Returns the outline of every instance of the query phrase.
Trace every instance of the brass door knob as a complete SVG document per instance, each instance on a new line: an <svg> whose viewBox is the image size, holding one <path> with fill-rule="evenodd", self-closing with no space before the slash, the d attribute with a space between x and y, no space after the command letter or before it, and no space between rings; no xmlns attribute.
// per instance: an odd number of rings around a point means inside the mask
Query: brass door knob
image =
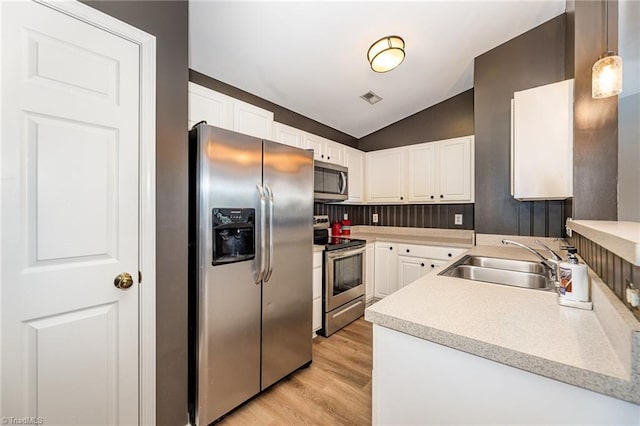
<svg viewBox="0 0 640 426"><path fill-rule="evenodd" d="M125 272L120 274L114 279L114 285L119 289L125 290L130 288L133 284L133 280L132 276L128 273Z"/></svg>

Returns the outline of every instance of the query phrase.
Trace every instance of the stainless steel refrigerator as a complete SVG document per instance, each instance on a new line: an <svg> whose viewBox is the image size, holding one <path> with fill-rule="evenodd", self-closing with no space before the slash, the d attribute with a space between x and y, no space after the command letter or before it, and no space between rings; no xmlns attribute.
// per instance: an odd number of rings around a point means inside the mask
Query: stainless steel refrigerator
<svg viewBox="0 0 640 426"><path fill-rule="evenodd" d="M189 238L189 403L190 421L202 426L210 423L295 370L311 363L312 276L313 157L311 152L199 123L189 134L190 155Z"/></svg>

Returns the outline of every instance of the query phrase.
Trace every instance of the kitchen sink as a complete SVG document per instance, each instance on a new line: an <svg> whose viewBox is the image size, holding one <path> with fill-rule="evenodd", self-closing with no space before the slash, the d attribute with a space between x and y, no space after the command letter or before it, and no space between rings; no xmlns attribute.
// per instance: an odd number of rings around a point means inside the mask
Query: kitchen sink
<svg viewBox="0 0 640 426"><path fill-rule="evenodd" d="M468 255L463 257L449 267L439 273L439 275L497 284L514 286L523 288L543 290L555 290L555 283L550 277L546 267L538 262Z"/></svg>

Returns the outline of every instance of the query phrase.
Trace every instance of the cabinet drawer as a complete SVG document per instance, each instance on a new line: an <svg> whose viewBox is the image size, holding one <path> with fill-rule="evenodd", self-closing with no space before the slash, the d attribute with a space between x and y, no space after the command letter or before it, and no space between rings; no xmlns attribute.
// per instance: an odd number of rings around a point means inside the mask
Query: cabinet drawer
<svg viewBox="0 0 640 426"><path fill-rule="evenodd" d="M400 244L398 254L404 256L408 256L433 259L447 260L452 259L466 251L464 248L456 248L432 246L427 246L408 244Z"/></svg>
<svg viewBox="0 0 640 426"><path fill-rule="evenodd" d="M323 263L323 251L314 251L313 254L313 266L314 268L318 267L322 267Z"/></svg>

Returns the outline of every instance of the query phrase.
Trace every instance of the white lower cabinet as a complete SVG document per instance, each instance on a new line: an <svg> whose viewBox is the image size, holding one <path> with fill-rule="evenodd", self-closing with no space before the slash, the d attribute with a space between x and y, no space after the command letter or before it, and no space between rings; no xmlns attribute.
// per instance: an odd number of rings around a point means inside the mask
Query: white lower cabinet
<svg viewBox="0 0 640 426"><path fill-rule="evenodd" d="M374 296L377 298L383 298L397 290L397 263L398 243L375 242L375 285Z"/></svg>
<svg viewBox="0 0 640 426"><path fill-rule="evenodd" d="M454 258L467 250L463 248L458 248L409 244L401 244L385 242L375 242L374 293L374 298L382 298L409 284L430 272L440 268Z"/></svg>
<svg viewBox="0 0 640 426"><path fill-rule="evenodd" d="M366 245L365 260L365 302L371 301L374 296L375 280L375 243L370 243Z"/></svg>
<svg viewBox="0 0 640 426"><path fill-rule="evenodd" d="M312 332L313 334L322 327L322 291L323 269L323 251L313 252L313 287Z"/></svg>

